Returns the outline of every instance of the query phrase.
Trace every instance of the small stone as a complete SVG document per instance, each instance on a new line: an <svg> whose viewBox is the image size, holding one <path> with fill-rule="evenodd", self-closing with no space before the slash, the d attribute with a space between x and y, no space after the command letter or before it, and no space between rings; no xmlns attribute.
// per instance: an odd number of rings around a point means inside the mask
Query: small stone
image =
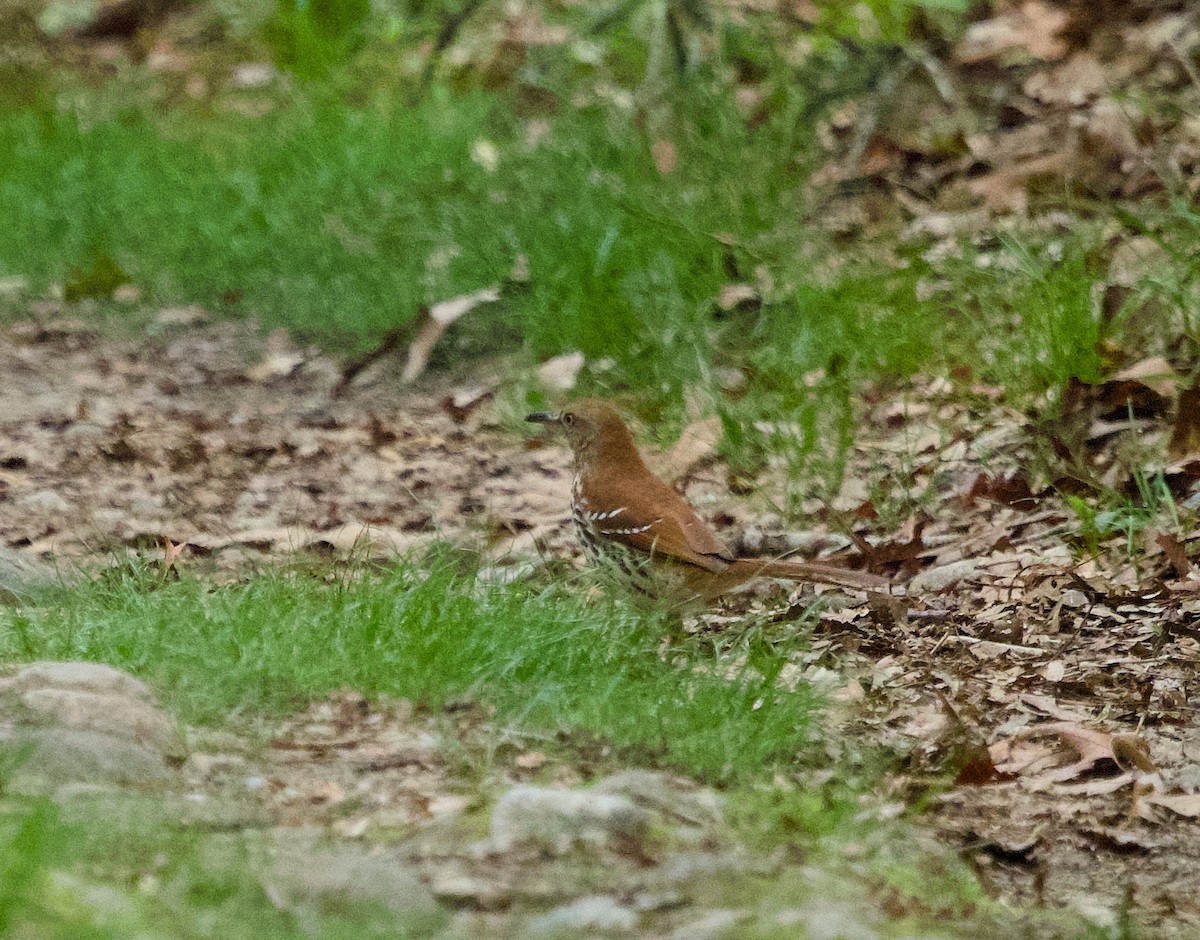
<svg viewBox="0 0 1200 940"><path fill-rule="evenodd" d="M82 781L157 790L173 785L177 779L159 755L130 741L90 731L52 728L32 728L0 734L0 750L28 751L27 757L13 773L12 786L22 792L47 793L64 784Z"/></svg>
<svg viewBox="0 0 1200 940"><path fill-rule="evenodd" d="M271 63L261 62L240 63L235 67L231 76L231 82L235 87L249 89L265 87L275 81L279 73Z"/></svg>
<svg viewBox="0 0 1200 940"><path fill-rule="evenodd" d="M682 822L696 826L715 826L723 822L717 796L709 789L700 787L688 779L645 770L634 769L617 773L604 778L591 787L591 792L625 796L639 806L656 813L669 822Z"/></svg>
<svg viewBox="0 0 1200 940"><path fill-rule="evenodd" d="M69 579L69 572L61 571L30 554L0 546L0 591L19 596L28 591L60 584Z"/></svg>
<svg viewBox="0 0 1200 940"><path fill-rule="evenodd" d="M192 753L183 764L182 771L190 779L208 780L220 775L235 773L245 767L245 759L237 755Z"/></svg>
<svg viewBox="0 0 1200 940"><path fill-rule="evenodd" d="M583 354L579 352L573 352L554 357L539 366L535 372L538 383L548 390L562 392L567 391L574 387L579 373L585 362Z"/></svg>
<svg viewBox="0 0 1200 940"><path fill-rule="evenodd" d="M464 811L471 804L471 798L465 795L453 794L444 794L430 800L427 809L430 817L440 817L457 815Z"/></svg>
<svg viewBox="0 0 1200 940"><path fill-rule="evenodd" d="M18 298L28 292L29 288L29 284L28 279L22 276L14 276L0 277L0 298L4 298L9 299Z"/></svg>
<svg viewBox="0 0 1200 940"><path fill-rule="evenodd" d="M70 511L71 505L60 493L50 489L41 489L17 497L14 501L16 505L22 509L37 513L64 513Z"/></svg>
<svg viewBox="0 0 1200 940"><path fill-rule="evenodd" d="M319 834L305 830L294 831L278 830L276 844L276 859L264 877L265 885L289 906L343 904L346 899L377 903L400 915L435 914L438 908L433 892L423 882L417 870L388 853L355 843L326 846L318 844Z"/></svg>
<svg viewBox="0 0 1200 940"><path fill-rule="evenodd" d="M827 898L804 908L787 909L776 914L775 922L779 927L795 930L798 926L803 928L803 935L809 940L879 940L880 933L863 921L866 909L863 905L853 905Z"/></svg>
<svg viewBox="0 0 1200 940"><path fill-rule="evenodd" d="M185 755L182 741L173 723L168 717L148 702L126 696L63 688L42 688L28 690L20 696L20 702L37 716L38 722L50 722L66 728L96 732L133 741L165 756L183 759Z"/></svg>
<svg viewBox="0 0 1200 940"><path fill-rule="evenodd" d="M483 910L500 910L506 908L511 904L512 898L507 889L500 883L472 875L455 867L448 867L435 872L430 880L430 889L437 898L449 904L457 906L467 906Z"/></svg>
<svg viewBox="0 0 1200 940"><path fill-rule="evenodd" d="M631 932L637 928L639 918L636 912L619 904L608 896L599 895L580 898L568 904L563 905L529 921L528 928L531 933L551 933L561 931Z"/></svg>
<svg viewBox="0 0 1200 940"><path fill-rule="evenodd" d="M39 661L27 665L9 679L0 681L0 693L10 690L19 694L35 689L55 688L125 696L153 703L153 694L146 684L122 671L104 664L88 662L71 662Z"/></svg>
<svg viewBox="0 0 1200 940"><path fill-rule="evenodd" d="M491 847L496 851L504 852L521 843L531 843L557 854L564 854L577 844L605 845L624 838L643 839L654 815L635 804L629 797L595 790L580 791L562 790L519 785L504 794L494 808L491 821Z"/></svg>
<svg viewBox="0 0 1200 940"><path fill-rule="evenodd" d="M671 940L718 940L746 917L746 912L726 909L708 911L700 917L678 928L669 935Z"/></svg>
<svg viewBox="0 0 1200 940"><path fill-rule="evenodd" d="M913 579L909 587L910 594L917 595L928 593L937 593L947 590L962 581L968 579L979 571L979 561L972 559L964 559L921 571Z"/></svg>
<svg viewBox="0 0 1200 940"><path fill-rule="evenodd" d="M185 306L169 307L158 311L154 318L154 324L159 327L182 327L193 326L208 319L208 315L204 308L198 305L189 305Z"/></svg>

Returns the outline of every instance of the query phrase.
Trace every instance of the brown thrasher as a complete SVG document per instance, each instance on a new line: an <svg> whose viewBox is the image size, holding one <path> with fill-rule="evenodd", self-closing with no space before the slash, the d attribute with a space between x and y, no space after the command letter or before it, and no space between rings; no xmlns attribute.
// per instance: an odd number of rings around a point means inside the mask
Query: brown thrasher
<svg viewBox="0 0 1200 940"><path fill-rule="evenodd" d="M882 577L829 565L785 560L737 558L676 491L653 474L642 460L629 429L614 408L599 400L583 400L558 413L540 412L528 415L527 421L556 425L564 433L574 457L576 471L571 492L571 516L590 561L614 566L642 592L657 594L663 585L653 583L654 575L666 574L683 588L682 594L709 601L756 576L836 584L865 590L886 591L890 582Z"/></svg>

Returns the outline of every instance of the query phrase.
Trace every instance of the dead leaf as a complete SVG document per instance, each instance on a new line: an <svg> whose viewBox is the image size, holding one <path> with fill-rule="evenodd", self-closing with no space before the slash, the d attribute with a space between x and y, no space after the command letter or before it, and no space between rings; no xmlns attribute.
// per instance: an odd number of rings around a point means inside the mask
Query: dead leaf
<svg viewBox="0 0 1200 940"><path fill-rule="evenodd" d="M983 472L979 473L963 497L966 506L970 507L976 499L985 499L997 502L1011 507L1028 509L1034 507L1035 497L1028 479L1020 470L994 476Z"/></svg>
<svg viewBox="0 0 1200 940"><path fill-rule="evenodd" d="M1150 757L1148 749L1145 742L1135 734L1130 733L1114 734L1110 742L1113 757L1119 767L1127 771L1135 770L1148 774L1155 773L1157 769Z"/></svg>
<svg viewBox="0 0 1200 940"><path fill-rule="evenodd" d="M1200 384L1180 392L1171 436L1168 446L1168 453L1176 460L1200 450Z"/></svg>
<svg viewBox="0 0 1200 940"><path fill-rule="evenodd" d="M574 387L579 373L585 362L584 354L576 351L554 357L541 364L537 369L535 374L538 382L545 388L552 391L565 392Z"/></svg>
<svg viewBox="0 0 1200 940"><path fill-rule="evenodd" d="M1148 818L1140 811L1143 805L1157 806L1165 808L1178 815L1190 818L1200 817L1200 793L1171 793L1151 792L1145 795L1140 796L1137 802L1139 813L1144 818Z"/></svg>
<svg viewBox="0 0 1200 940"><path fill-rule="evenodd" d="M1065 10L1057 9L1039 0L1028 0L1019 7L994 18L977 22L969 27L953 53L961 64L970 65L999 60L1019 54L1050 61L1061 59L1067 53L1067 45L1060 36L1070 22L1070 16Z"/></svg>
<svg viewBox="0 0 1200 940"><path fill-rule="evenodd" d="M1170 265L1170 256L1158 241L1148 236L1136 236L1120 243L1113 252L1108 269L1107 280L1110 285L1122 288L1133 289L1144 283L1147 277Z"/></svg>
<svg viewBox="0 0 1200 940"><path fill-rule="evenodd" d="M253 382L264 383L274 379L288 377L304 362L304 356L298 352L281 352L269 355L255 365L246 370L245 377Z"/></svg>
<svg viewBox="0 0 1200 940"><path fill-rule="evenodd" d="M954 786L977 786L1002 782L1013 779L1013 775L1001 772L996 766L989 749L982 745L975 745L970 747L965 755L965 759L954 781Z"/></svg>
<svg viewBox="0 0 1200 940"><path fill-rule="evenodd" d="M1018 774L1043 763L1043 755L1030 756L1026 747L1018 760L1013 753L1022 750L1022 746L1038 738L1053 736L1072 750L1077 758L1075 762L1046 771L1030 781L1031 788L1038 789L1050 784L1061 784L1078 777L1107 761L1123 771L1128 778L1115 783L1116 778L1107 778L1107 782L1096 782L1099 790L1089 784L1087 792L1109 792L1108 786L1113 783L1117 788L1135 780L1142 774L1153 773L1155 769L1144 743L1135 734L1114 735L1068 722L1057 722L1024 729L1009 739L992 744L992 755L999 771Z"/></svg>
<svg viewBox="0 0 1200 940"><path fill-rule="evenodd" d="M673 446L660 456L649 459L652 468L662 478L673 484L687 477L696 466L708 460L714 455L722 433L720 419L715 415L688 425Z"/></svg>
<svg viewBox="0 0 1200 940"><path fill-rule="evenodd" d="M479 386L458 390L442 399L440 404L444 412L457 424L464 424L485 403L493 399L496 391L495 386Z"/></svg>
<svg viewBox="0 0 1200 940"><path fill-rule="evenodd" d="M1181 378L1167 359L1161 356L1155 356L1140 361L1122 370L1112 377L1113 382L1139 382L1164 398L1173 398L1179 392Z"/></svg>
<svg viewBox="0 0 1200 940"><path fill-rule="evenodd" d="M475 292L435 304L425 311L416 335L409 348L407 359L401 375L401 384L411 384L424 372L434 345L448 327L460 318L480 305L498 301L500 297L500 289L497 284Z"/></svg>
<svg viewBox="0 0 1200 940"><path fill-rule="evenodd" d="M1119 852L1149 852L1161 847L1163 843L1147 836L1145 832L1128 829L1121 829L1113 827L1087 826L1079 828L1080 833L1106 849Z"/></svg>
<svg viewBox="0 0 1200 940"><path fill-rule="evenodd" d="M730 313L736 310L751 308L757 305L760 300L759 292L753 285L741 283L722 285L717 298L717 306L723 313Z"/></svg>
<svg viewBox="0 0 1200 940"><path fill-rule="evenodd" d="M1178 577L1182 580L1187 578L1191 568L1191 563L1188 557L1185 545L1176 537L1168 533L1159 532L1154 535L1155 542L1163 551Z"/></svg>
<svg viewBox="0 0 1200 940"><path fill-rule="evenodd" d="M1100 61L1089 52L1079 52L1053 70L1035 72L1024 84L1024 92L1031 97L1048 104L1080 107L1105 92L1108 84L1108 77Z"/></svg>
<svg viewBox="0 0 1200 940"><path fill-rule="evenodd" d="M186 547L185 543L176 543L166 536L162 536L163 556L159 563L159 572L160 578L165 579L173 573L178 574L175 570L176 562Z"/></svg>
<svg viewBox="0 0 1200 940"><path fill-rule="evenodd" d="M652 155L655 166L662 175L668 175L676 169L678 162L678 152L676 147L671 141L664 139L655 140L652 146Z"/></svg>
<svg viewBox="0 0 1200 940"><path fill-rule="evenodd" d="M521 753L514 760L514 764L518 767L525 770L537 770L544 766L547 762L547 757L541 752L534 751Z"/></svg>

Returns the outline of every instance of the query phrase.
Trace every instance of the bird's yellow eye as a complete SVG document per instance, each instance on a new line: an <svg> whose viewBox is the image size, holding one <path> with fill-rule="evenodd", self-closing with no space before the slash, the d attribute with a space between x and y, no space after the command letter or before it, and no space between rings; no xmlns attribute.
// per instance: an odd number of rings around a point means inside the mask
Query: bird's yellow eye
<svg viewBox="0 0 1200 940"><path fill-rule="evenodd" d="M562 416L562 423L569 425L574 424L575 416L570 412L565 412Z"/></svg>

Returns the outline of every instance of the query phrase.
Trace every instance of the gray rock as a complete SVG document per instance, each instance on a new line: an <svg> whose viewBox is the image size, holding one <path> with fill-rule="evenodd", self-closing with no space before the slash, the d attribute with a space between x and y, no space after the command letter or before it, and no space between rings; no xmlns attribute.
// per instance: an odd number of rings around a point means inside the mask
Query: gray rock
<svg viewBox="0 0 1200 940"><path fill-rule="evenodd" d="M88 662L72 662L38 661L25 666L12 677L0 681L0 693L7 691L22 693L34 689L54 688L122 695L148 702L154 702L153 694L146 684L122 671L104 664Z"/></svg>
<svg viewBox="0 0 1200 940"><path fill-rule="evenodd" d="M270 814L261 802L243 797L224 795L217 797L201 792L169 796L164 803L164 809L175 824L201 830L221 831L225 832L265 828L271 824Z"/></svg>
<svg viewBox="0 0 1200 940"><path fill-rule="evenodd" d="M610 897L601 895L580 898L568 904L563 905L530 920L528 924L528 932L541 934L563 932L596 931L607 933L627 933L637 929L639 917L636 912L619 904Z"/></svg>
<svg viewBox="0 0 1200 940"><path fill-rule="evenodd" d="M656 869L655 874L657 882L666 885L685 885L690 882L716 878L725 879L749 873L761 876L769 876L774 869L769 861L753 858L740 850L715 853L694 851L678 852L667 855Z"/></svg>
<svg viewBox="0 0 1200 940"><path fill-rule="evenodd" d="M182 768L184 775L188 780L202 783L225 777L244 775L247 764L245 758L239 755L221 754L210 754L193 752L189 755Z"/></svg>
<svg viewBox="0 0 1200 940"><path fill-rule="evenodd" d="M315 834L305 831L279 830L276 838L273 862L263 877L265 888L289 906L310 904L343 903L347 899L378 904L395 913L409 915L434 915L440 911L433 893L423 882L417 869L383 850L354 843L322 845Z"/></svg>
<svg viewBox="0 0 1200 940"><path fill-rule="evenodd" d="M976 575L980 567L979 561L974 559L963 559L921 571L912 580L908 589L910 595L942 592Z"/></svg>
<svg viewBox="0 0 1200 940"><path fill-rule="evenodd" d="M709 911L679 927L670 934L670 940L719 940L747 916L745 911L718 909Z"/></svg>
<svg viewBox="0 0 1200 940"><path fill-rule="evenodd" d="M98 733L137 744L166 758L181 761L186 752L183 741L173 721L154 705L151 690L137 679L109 666L84 662L38 662L25 667L9 678L0 680L0 718L5 718L18 727L50 727Z"/></svg>
<svg viewBox="0 0 1200 940"><path fill-rule="evenodd" d="M129 740L91 731L56 728L19 728L11 731L0 731L0 752L17 753L23 757L13 773L10 785L21 792L52 793L63 785L80 782L113 784L138 788L159 789L170 787L175 781L175 775L160 755Z"/></svg>
<svg viewBox="0 0 1200 940"><path fill-rule="evenodd" d="M864 920L871 909L869 905L830 900L826 897L805 907L783 910L776 915L775 922L779 927L793 929L803 927L803 936L811 940L879 940L880 934Z"/></svg>
<svg viewBox="0 0 1200 940"><path fill-rule="evenodd" d="M0 748L19 755L14 784L34 792L55 793L70 784L92 784L159 790L173 786L178 778L169 765L186 756L181 738L171 719L153 704L153 697L147 685L110 666L81 662L39 662L24 667L10 677L0 680Z"/></svg>
<svg viewBox="0 0 1200 940"><path fill-rule="evenodd" d="M62 571L32 555L5 547L0 546L0 594L7 594L19 597L29 592L54 586L71 580L72 572Z"/></svg>
<svg viewBox="0 0 1200 940"><path fill-rule="evenodd" d="M34 513L65 513L71 509L71 504L59 493L51 489L43 489L22 495L15 500L16 506Z"/></svg>
<svg viewBox="0 0 1200 940"><path fill-rule="evenodd" d="M143 700L122 695L99 693L61 688L42 688L25 691L19 701L34 714L36 721L76 730L93 731L132 741L170 758L181 759L185 756L182 740L173 722L153 705Z"/></svg>
<svg viewBox="0 0 1200 940"><path fill-rule="evenodd" d="M500 880L478 876L463 869L461 863L455 862L434 871L430 878L430 889L437 898L455 907L468 907L485 911L505 910L512 904L513 896L508 886Z"/></svg>
<svg viewBox="0 0 1200 940"><path fill-rule="evenodd" d="M594 790L573 791L519 785L504 794L493 809L491 821L491 849L504 853L519 844L530 843L556 854L565 854L578 844L603 846L624 839L643 840L655 816L626 796Z"/></svg>
<svg viewBox="0 0 1200 940"><path fill-rule="evenodd" d="M652 811L670 822L681 822L696 826L710 827L720 825L722 817L717 797L710 789L700 787L690 780L652 771L634 769L620 772L604 778L591 787L591 792L625 796L642 808Z"/></svg>

